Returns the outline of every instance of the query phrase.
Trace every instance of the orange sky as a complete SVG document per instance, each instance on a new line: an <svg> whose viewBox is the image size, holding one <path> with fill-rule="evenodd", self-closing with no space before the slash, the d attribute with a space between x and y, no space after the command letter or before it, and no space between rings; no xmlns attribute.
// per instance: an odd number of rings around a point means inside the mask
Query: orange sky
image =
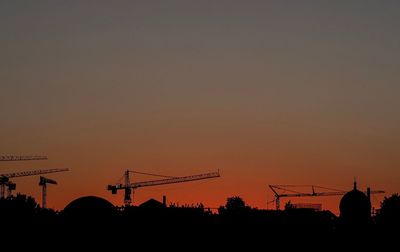
<svg viewBox="0 0 400 252"><path fill-rule="evenodd" d="M217 207L224 204L227 197L240 194L251 207L267 208L266 201L273 199L267 184L314 184L341 189L351 189L355 176L361 188L381 189L391 193L400 191L399 153L400 139L399 93L400 37L398 32L400 4L388 1L362 3L351 1L328 3L304 1L284 5L281 1L228 1L135 1L112 3L108 1L49 3L0 2L0 126L0 154L47 154L48 161L0 163L0 173L41 168L69 167L70 173L48 175L60 183L49 188L48 206L61 209L71 200L84 195L96 195L104 197L116 204L122 204L122 193L115 197L105 190L106 185L120 179L125 168L180 177L220 169L222 177L214 180L138 189L135 202L140 203L151 197L159 199L165 194L169 201L187 204L202 202L207 206ZM38 178L16 178L18 191L39 198ZM337 213L339 198L297 199L292 202L317 202ZM375 205L383 196L376 196Z"/></svg>

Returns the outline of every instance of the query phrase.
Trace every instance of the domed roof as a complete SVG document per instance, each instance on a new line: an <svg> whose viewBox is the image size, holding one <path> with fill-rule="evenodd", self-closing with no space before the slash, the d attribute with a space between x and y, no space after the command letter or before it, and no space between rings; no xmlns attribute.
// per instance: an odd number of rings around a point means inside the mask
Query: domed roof
<svg viewBox="0 0 400 252"><path fill-rule="evenodd" d="M358 190L357 191L356 183L354 183L354 187L352 191L347 192L342 198L339 205L340 211L340 217L344 219L350 219L356 221L368 219L370 216L371 209L371 205L370 200L366 194Z"/></svg>
<svg viewBox="0 0 400 252"><path fill-rule="evenodd" d="M68 214L77 214L81 213L88 214L94 214L105 213L103 214L111 213L115 211L113 204L106 200L102 198L94 196L86 196L74 200L67 205L64 209L64 212Z"/></svg>
<svg viewBox="0 0 400 252"><path fill-rule="evenodd" d="M149 200L139 205L140 208L155 209L160 209L165 207L164 204L154 199L149 199Z"/></svg>

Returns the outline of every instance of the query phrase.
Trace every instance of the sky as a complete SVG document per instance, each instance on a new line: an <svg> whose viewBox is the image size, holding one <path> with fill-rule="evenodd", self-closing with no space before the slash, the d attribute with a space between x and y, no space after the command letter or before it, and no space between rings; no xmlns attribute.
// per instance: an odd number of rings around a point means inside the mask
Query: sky
<svg viewBox="0 0 400 252"><path fill-rule="evenodd" d="M69 168L70 172L47 175L58 181L58 185L48 187L48 206L59 210L78 196L93 195L103 197L117 205L122 205L122 192L115 196L105 189L108 184L116 183L126 169L176 176L182 176L220 170L221 178L187 183L137 189L134 200L136 205L150 198L161 200L165 194L168 202L187 204L203 202L204 206L215 207L225 204L227 197L239 195L252 207L272 208L273 193L268 189L268 184L313 184L350 191L355 176L360 189L385 190L387 195L400 191L400 98L400 32L400 3L395 1L209 1L0 1L0 154L45 154L50 158L46 161L0 162L0 173L47 168ZM16 178L17 192L29 194L40 200L40 190L37 177ZM340 197L292 198L292 202L317 202L337 214ZM373 195L373 205L377 208L384 195ZM150 180L154 178L134 175L132 181Z"/></svg>

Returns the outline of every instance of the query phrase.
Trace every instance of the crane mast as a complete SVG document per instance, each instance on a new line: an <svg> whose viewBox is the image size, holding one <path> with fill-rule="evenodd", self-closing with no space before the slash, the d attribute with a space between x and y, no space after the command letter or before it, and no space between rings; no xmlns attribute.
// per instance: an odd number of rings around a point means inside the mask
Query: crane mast
<svg viewBox="0 0 400 252"><path fill-rule="evenodd" d="M133 193L136 188L143 187L162 185L167 184L180 183L192 181L208 179L213 178L220 177L219 171L217 172L213 172L207 173L188 176L179 177L175 177L143 173L132 171L126 170L124 174L124 179L125 184L121 184L121 183L113 185L108 185L106 190L111 190L112 194L116 194L118 190L125 190L124 201L125 205L130 205L132 202L131 194ZM162 177L166 177L166 179L162 179L154 180L139 182L130 183L129 173L135 173L144 174Z"/></svg>
<svg viewBox="0 0 400 252"><path fill-rule="evenodd" d="M58 183L54 180L41 176L40 175L39 186L42 186L42 208L46 208L47 206L47 184L56 184Z"/></svg>

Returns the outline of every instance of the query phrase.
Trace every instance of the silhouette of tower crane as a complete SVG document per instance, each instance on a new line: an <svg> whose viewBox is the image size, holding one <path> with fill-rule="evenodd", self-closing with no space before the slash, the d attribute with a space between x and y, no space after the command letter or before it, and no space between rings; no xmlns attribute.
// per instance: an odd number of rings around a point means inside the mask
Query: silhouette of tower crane
<svg viewBox="0 0 400 252"><path fill-rule="evenodd" d="M141 172L129 170L124 171L124 184L120 183L113 185L108 185L106 190L110 190L113 194L117 194L117 190L124 190L125 193L124 198L124 204L128 207L132 202L131 196L134 192L134 190L140 187L154 186L161 185L186 182L207 179L220 177L219 171L215 172L193 175L189 176L177 177L167 176L155 174ZM164 177L166 179L153 180L140 182L130 183L130 173L133 173L147 175L160 177Z"/></svg>
<svg viewBox="0 0 400 252"><path fill-rule="evenodd" d="M272 191L274 193L275 199L276 210L280 210L280 198L287 197L303 197L326 196L336 196L343 195L348 192L346 191L319 186L311 185L269 185L269 187ZM311 189L311 192L301 192L290 188L298 188L300 187L304 188L305 187ZM375 190L377 191L370 191L371 194L377 194L384 193L386 192L379 190ZM317 192L316 189L321 190L326 190L322 192Z"/></svg>
<svg viewBox="0 0 400 252"><path fill-rule="evenodd" d="M42 208L47 208L47 184L56 184L58 183L54 180L41 176L40 175L39 186L42 186Z"/></svg>
<svg viewBox="0 0 400 252"><path fill-rule="evenodd" d="M4 198L5 196L5 189L7 186L8 190L8 196L11 196L13 190L17 189L16 188L16 184L10 181L10 178L23 177L28 176L32 176L51 173L54 173L68 171L70 170L68 168L64 168L58 169L59 168L55 168L53 169L43 169L39 170L25 171L12 173L0 174L0 198Z"/></svg>
<svg viewBox="0 0 400 252"><path fill-rule="evenodd" d="M28 156L24 156L6 155L1 155L0 157L0 161L19 161L36 160L46 160L48 159L47 156L33 155Z"/></svg>

